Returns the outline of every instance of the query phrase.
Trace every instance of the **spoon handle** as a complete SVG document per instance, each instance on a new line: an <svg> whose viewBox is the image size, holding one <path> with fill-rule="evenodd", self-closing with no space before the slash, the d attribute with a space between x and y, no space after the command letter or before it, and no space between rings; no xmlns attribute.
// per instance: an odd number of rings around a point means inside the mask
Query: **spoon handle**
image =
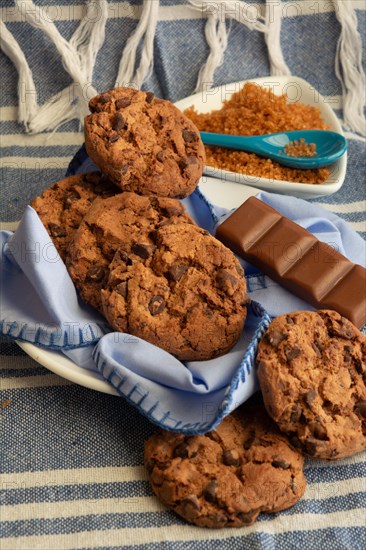
<svg viewBox="0 0 366 550"><path fill-rule="evenodd" d="M203 144L210 145L219 146L256 153L260 152L262 149L260 146L261 138L256 136L242 136L223 134L206 132L202 131L200 133Z"/></svg>

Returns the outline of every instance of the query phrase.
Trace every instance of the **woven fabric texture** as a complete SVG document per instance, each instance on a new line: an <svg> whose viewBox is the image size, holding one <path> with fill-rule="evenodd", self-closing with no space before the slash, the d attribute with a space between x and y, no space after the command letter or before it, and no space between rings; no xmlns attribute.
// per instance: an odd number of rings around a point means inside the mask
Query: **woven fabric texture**
<svg viewBox="0 0 366 550"><path fill-rule="evenodd" d="M212 531L191 526L161 505L152 493L143 466L143 443L157 428L124 399L82 387L54 374L26 355L13 341L2 339L0 344L1 400L1 479L0 548L5 549L90 549L137 548L153 550L255 549L360 550L366 546L366 465L364 453L333 463L307 459L305 469L308 486L304 497L291 509L277 514L260 516L254 525L247 528ZM0 96L1 177L0 218L3 229L14 230L28 202L44 188L62 178L70 161L84 141L78 120L68 121L51 133L26 134L23 124L17 123L18 73L9 58L0 51L1 92ZM332 107L342 122L342 87L336 71L335 58L341 29L336 2L322 1L289 0L275 3L282 12L280 37L284 61L290 72L310 82ZM196 88L199 72L210 54L205 34L208 7L199 11L183 0L161 0L155 32L152 70L141 87L172 101L191 95ZM23 15L28 3L3 0L1 4L2 19L26 55L41 104L70 85L70 76L63 68L57 49L40 29L31 27ZM213 74L213 85L270 75L270 59L264 34L241 23L233 17L225 21L228 43L220 64ZM349 147L348 168L345 183L337 194L313 201L338 215L362 236L366 237L366 139L344 127ZM104 42L97 55L93 75L93 85L98 92L114 86L124 46L138 24L142 6L139 0L123 1L108 2ZM78 26L84 10L84 1L36 0L34 4L45 7L60 34L68 41ZM354 10L365 53L366 40L366 7L364 2L345 0ZM249 0L255 9L264 10L264 1ZM140 42L135 60L138 64L144 45ZM210 9L218 9L223 3L212 0ZM237 1L235 9L243 9L243 3Z"/></svg>

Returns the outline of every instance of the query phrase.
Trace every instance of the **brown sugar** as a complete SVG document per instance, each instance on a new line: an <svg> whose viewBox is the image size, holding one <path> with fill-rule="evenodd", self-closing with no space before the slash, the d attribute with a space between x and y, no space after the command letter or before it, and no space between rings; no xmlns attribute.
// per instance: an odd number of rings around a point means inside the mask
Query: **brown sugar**
<svg viewBox="0 0 366 550"><path fill-rule="evenodd" d="M237 135L259 135L284 131L308 129L327 129L328 127L322 119L318 108L297 102L289 103L286 95L277 96L273 92L254 83L250 82L224 102L221 109L207 113L197 113L193 106L183 111L196 125L200 130L204 131ZM213 146L205 146L206 152L206 164L216 168L258 177L302 183L319 184L327 180L330 174L329 167L314 169L296 169L283 166L272 160L259 157L255 154Z"/></svg>
<svg viewBox="0 0 366 550"><path fill-rule="evenodd" d="M292 141L284 147L284 151L287 156L296 157L312 157L316 155L316 143L307 143L304 138L299 139L301 140L296 140Z"/></svg>

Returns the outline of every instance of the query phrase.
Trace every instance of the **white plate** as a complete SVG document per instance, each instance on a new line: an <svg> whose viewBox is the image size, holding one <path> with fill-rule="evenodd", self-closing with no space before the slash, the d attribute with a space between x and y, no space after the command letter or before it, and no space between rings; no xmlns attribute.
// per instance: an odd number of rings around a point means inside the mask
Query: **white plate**
<svg viewBox="0 0 366 550"><path fill-rule="evenodd" d="M321 184L311 184L272 180L265 178L259 178L206 166L204 173L210 176L217 177L226 181L250 185L271 192L280 193L303 198L313 198L332 194L339 190L343 183L345 178L347 163L347 152L331 168L330 178ZM329 125L331 129L343 135L343 130L335 114L325 99L314 88L311 84L302 79L292 76L280 76L276 77L266 77L249 80L267 88L272 88L275 94L280 95L286 93L290 102L300 101L305 104L314 106L319 108L323 120ZM220 108L224 100L229 98L233 93L239 91L246 81L236 82L203 91L174 103L179 109L183 110L193 105L199 113L206 113Z"/></svg>
<svg viewBox="0 0 366 550"><path fill-rule="evenodd" d="M65 379L90 389L113 395L119 395L115 389L96 371L91 371L80 367L60 352L50 351L27 342L20 342L15 342L22 348L24 352L37 362L49 370ZM240 206L246 199L258 193L258 189L238 184L204 176L199 184L200 189L212 203L229 209Z"/></svg>
<svg viewBox="0 0 366 550"><path fill-rule="evenodd" d="M41 348L27 342L20 342L15 342L22 348L24 352L37 362L51 371L65 379L90 389L113 395L119 395L115 389L100 375L96 372L81 368L65 356L60 352L52 351Z"/></svg>

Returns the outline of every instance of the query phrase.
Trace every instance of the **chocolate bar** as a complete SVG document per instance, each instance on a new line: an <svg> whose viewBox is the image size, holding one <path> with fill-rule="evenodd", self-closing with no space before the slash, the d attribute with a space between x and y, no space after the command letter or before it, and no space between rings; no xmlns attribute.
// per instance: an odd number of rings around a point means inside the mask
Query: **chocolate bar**
<svg viewBox="0 0 366 550"><path fill-rule="evenodd" d="M293 293L318 309L333 309L351 321L355 326L362 327L366 322L366 269L359 265L353 263L331 246L320 241L308 231L284 216L274 209L255 197L250 197L216 229L216 237L239 256L246 260Z"/></svg>

